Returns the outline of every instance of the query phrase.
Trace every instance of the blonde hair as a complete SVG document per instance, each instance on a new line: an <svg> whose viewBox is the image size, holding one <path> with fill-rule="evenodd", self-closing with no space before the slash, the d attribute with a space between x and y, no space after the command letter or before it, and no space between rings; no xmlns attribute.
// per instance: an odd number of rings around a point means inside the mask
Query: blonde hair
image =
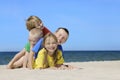
<svg viewBox="0 0 120 80"><path fill-rule="evenodd" d="M45 42L48 37L53 37L53 38L57 43L58 41L56 37L53 33L50 32L48 33L44 36L43 43L44 48L45 46Z"/></svg>
<svg viewBox="0 0 120 80"><path fill-rule="evenodd" d="M42 21L39 17L35 16L30 16L27 20L26 22L26 26L29 31L34 28L36 28L36 23L42 23Z"/></svg>
<svg viewBox="0 0 120 80"><path fill-rule="evenodd" d="M52 37L57 43L58 41L55 35L51 33L49 33L45 35L43 41L43 46L45 49L45 42L48 37ZM53 55L54 63L55 64L56 64L57 58L58 57L56 57L58 52L58 48L57 48L54 53ZM45 56L45 59L43 63L45 63L43 65L46 63L47 59L47 52L48 54L47 49L45 53L44 52Z"/></svg>

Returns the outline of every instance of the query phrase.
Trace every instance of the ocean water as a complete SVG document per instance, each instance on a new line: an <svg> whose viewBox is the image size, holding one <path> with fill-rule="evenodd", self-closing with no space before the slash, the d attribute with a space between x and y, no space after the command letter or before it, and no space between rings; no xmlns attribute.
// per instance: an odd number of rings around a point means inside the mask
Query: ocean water
<svg viewBox="0 0 120 80"><path fill-rule="evenodd" d="M120 51L64 51L64 56L65 62L81 62L96 61L107 61L120 60ZM14 56L17 52L18 51L14 52L0 52L0 65L3 65L8 64L8 63Z"/></svg>

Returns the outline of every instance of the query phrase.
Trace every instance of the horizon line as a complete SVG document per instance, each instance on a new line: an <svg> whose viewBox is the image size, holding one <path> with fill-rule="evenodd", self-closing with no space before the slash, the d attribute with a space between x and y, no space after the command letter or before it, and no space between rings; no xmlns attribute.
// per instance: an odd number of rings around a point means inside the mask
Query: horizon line
<svg viewBox="0 0 120 80"><path fill-rule="evenodd" d="M65 51L120 51L120 50L62 50ZM14 50L16 51L0 51L1 52L21 52L18 50Z"/></svg>

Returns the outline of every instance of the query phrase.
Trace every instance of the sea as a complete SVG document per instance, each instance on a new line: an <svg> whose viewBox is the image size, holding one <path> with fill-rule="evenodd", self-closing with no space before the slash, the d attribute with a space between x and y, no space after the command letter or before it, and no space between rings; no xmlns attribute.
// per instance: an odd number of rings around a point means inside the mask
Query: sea
<svg viewBox="0 0 120 80"><path fill-rule="evenodd" d="M81 62L96 61L109 61L120 60L120 51L64 51L63 54L65 61L66 62ZM14 52L9 51L11 52L6 51L8 52L0 52L0 65L4 65L8 64L8 63L15 55L16 53L17 55L18 51L12 51Z"/></svg>

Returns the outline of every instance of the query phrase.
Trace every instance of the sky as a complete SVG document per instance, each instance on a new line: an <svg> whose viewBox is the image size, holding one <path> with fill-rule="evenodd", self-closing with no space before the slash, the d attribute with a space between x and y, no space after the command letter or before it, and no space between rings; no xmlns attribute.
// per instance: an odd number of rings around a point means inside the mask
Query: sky
<svg viewBox="0 0 120 80"><path fill-rule="evenodd" d="M120 0L1 0L0 3L0 51L19 51L23 49L25 45L28 41L28 32L25 25L26 21L27 18L32 15L38 16L43 22L46 27L53 32L59 27L66 27L69 31L70 34L68 39L66 43L63 44L64 51L65 50L120 50Z"/></svg>

